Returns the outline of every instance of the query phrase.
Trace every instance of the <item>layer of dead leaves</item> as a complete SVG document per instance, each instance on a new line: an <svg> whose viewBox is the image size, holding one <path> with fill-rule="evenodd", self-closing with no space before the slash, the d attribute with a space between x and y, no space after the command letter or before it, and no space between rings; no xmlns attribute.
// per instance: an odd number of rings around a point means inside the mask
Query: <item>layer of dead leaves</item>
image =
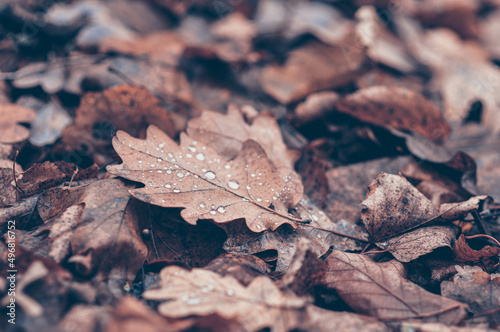
<svg viewBox="0 0 500 332"><path fill-rule="evenodd" d="M486 331L500 328L499 254L500 178L500 104L496 88L500 78L498 38L500 3L492 0L464 1L295 1L273 0L247 1L128 1L61 1L44 3L24 0L0 4L0 300L2 317L7 314L8 226L16 222L16 326L1 320L0 329L7 331L301 331Z"/></svg>

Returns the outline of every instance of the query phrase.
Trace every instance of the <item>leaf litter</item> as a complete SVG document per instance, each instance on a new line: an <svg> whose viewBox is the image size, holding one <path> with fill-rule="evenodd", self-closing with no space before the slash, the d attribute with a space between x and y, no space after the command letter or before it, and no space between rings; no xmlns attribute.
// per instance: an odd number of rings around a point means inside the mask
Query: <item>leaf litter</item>
<svg viewBox="0 0 500 332"><path fill-rule="evenodd" d="M399 330L482 331L499 329L496 288L500 263L498 184L498 117L495 112L499 54L494 35L500 5L493 1L419 3L401 1L397 7L385 2L267 1L80 1L40 4L24 0L5 2L0 8L0 217L0 275L4 281L12 258L11 234L16 235L16 326L1 320L1 330L50 331L184 331L188 330L269 331L392 331ZM0 282L1 305L11 302L7 283ZM20 24L32 24L34 33L28 35Z"/></svg>

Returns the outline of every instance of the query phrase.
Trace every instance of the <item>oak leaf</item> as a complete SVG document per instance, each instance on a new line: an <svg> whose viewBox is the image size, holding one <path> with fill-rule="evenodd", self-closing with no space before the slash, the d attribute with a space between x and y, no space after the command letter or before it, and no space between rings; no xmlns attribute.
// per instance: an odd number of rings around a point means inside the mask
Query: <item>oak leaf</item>
<svg viewBox="0 0 500 332"><path fill-rule="evenodd" d="M415 284L404 278L405 273L404 266L395 260L378 264L368 257L363 255L333 251L326 261L327 267L323 282L326 287L335 289L338 295L356 312L374 316L382 320L393 320L414 318L426 321L436 321L450 325L460 323L467 315L466 309L467 305L430 293Z"/></svg>
<svg viewBox="0 0 500 332"><path fill-rule="evenodd" d="M235 158L246 140L251 139L257 141L265 151L270 160L276 168L283 167L287 167L293 169L298 156L296 151L289 150L284 143L279 126L276 120L270 116L260 113L253 121L251 125L246 123L241 112L236 105L230 104L226 115L211 111L206 111L199 117L189 121L186 131L190 137L204 142L215 148L219 154L227 160L230 160Z"/></svg>
<svg viewBox="0 0 500 332"><path fill-rule="evenodd" d="M373 181L370 185L365 199L362 203L362 220L373 241L379 241L414 229L432 221L438 221L443 222L452 221L463 218L471 211L478 208L480 202L488 197L486 196L475 196L466 201L458 203L446 203L439 206L435 205L427 198L407 181L403 176L381 173Z"/></svg>
<svg viewBox="0 0 500 332"><path fill-rule="evenodd" d="M295 226L297 219L288 214L288 209L293 207L300 201L303 189L301 181L293 171L283 168L275 170L262 147L256 141L248 140L243 143L241 153L233 160L227 162L213 149L181 132L180 146L155 126L149 126L146 140L140 140L132 137L124 132L119 131L113 141L113 146L125 163L107 167L108 171L128 179L144 183L146 187L130 191L134 197L152 204L167 207L183 207L181 215L187 223L196 224L197 219L211 219L218 223L223 223L245 217L248 227L255 232L261 232L269 228L273 230L285 223Z"/></svg>
<svg viewBox="0 0 500 332"><path fill-rule="evenodd" d="M176 266L170 266L160 271L161 281L161 288L144 292L143 297L149 300L168 300L159 305L158 310L160 314L169 319L176 319L182 321L186 319L202 319L215 315L227 322L233 322L232 330L256 331L267 327L272 331L309 330L325 330L326 326L336 326L346 331L356 331L362 326L365 331L388 331L385 325L367 317L350 313L340 313L322 309L311 305L309 299L281 292L277 286L267 277L257 277L246 287L230 276L223 277L213 272L201 269L194 269L188 271ZM219 330L221 325L216 326L211 325L212 329Z"/></svg>

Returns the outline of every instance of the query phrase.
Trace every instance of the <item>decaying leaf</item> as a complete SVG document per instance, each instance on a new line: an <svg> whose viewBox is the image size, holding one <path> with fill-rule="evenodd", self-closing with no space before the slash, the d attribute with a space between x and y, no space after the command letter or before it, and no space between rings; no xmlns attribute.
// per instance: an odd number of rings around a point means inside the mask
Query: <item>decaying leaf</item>
<svg viewBox="0 0 500 332"><path fill-rule="evenodd" d="M500 248L487 245L478 250L473 249L468 245L464 235L462 234L455 243L453 248L457 262L480 263L486 266L491 265L489 264L498 260L493 259L500 254Z"/></svg>
<svg viewBox="0 0 500 332"><path fill-rule="evenodd" d="M242 286L237 280L229 276L223 277L213 272L200 269L195 269L188 271L176 266L172 266L162 269L161 274L161 288L147 291L143 294L146 299L153 300L168 300L159 305L158 310L163 316L172 319L202 319L215 315L228 322L232 322L232 329L236 330L255 331L268 328L272 331L287 331L297 329L321 330L328 325L340 327L344 330L349 331L363 326L363 330L372 331L386 331L385 325L360 315L332 312L312 306L306 306L309 302L308 298L303 298L281 292L275 284L267 277L257 277L246 287ZM212 325L208 323L212 328L219 329L221 325Z"/></svg>
<svg viewBox="0 0 500 332"><path fill-rule="evenodd" d="M126 178L144 183L146 187L130 191L134 197L152 204L167 207L183 207L181 215L188 223L195 224L198 219L211 219L218 223L223 223L245 217L248 227L255 232L261 232L269 228L273 230L285 223L296 225L297 219L288 214L288 209L293 207L300 201L302 194L302 184L295 172L282 168L275 171L265 152L256 141L250 140L244 142L240 153L234 160L226 162L213 148L191 138L185 134L180 135L180 146L155 126L149 126L146 140L136 139L123 132L118 132L113 141L114 148L124 161L122 165L108 166L109 172Z"/></svg>
<svg viewBox="0 0 500 332"><path fill-rule="evenodd" d="M69 147L76 149L87 149L91 152L98 151L105 152L114 129L124 130L135 136L142 136L148 124L154 124L170 135L176 135L168 111L160 106L160 101L156 98L145 88L138 86L121 85L101 92L89 92L83 96L80 107L76 111L77 115L74 124L63 131L63 142Z"/></svg>
<svg viewBox="0 0 500 332"><path fill-rule="evenodd" d="M441 291L442 295L454 300L469 304L471 311L478 315L500 307L500 275L496 274L489 274L485 272L478 266L467 266L461 267L457 265L456 268L458 272L450 281L443 281L441 284ZM488 322L493 326L500 324L500 311L496 311L486 317Z"/></svg>
<svg viewBox="0 0 500 332"><path fill-rule="evenodd" d="M373 241L377 241L412 230L431 221L438 221L443 222L456 220L462 218L471 211L479 207L479 203L487 198L487 196L476 196L464 202L443 204L439 206L435 205L413 186L403 176L381 173L377 177L369 186L366 198L362 203L362 220Z"/></svg>
<svg viewBox="0 0 500 332"><path fill-rule="evenodd" d="M210 262L206 267L206 269L217 273L224 277L227 275L231 276L246 286L256 277L265 275L271 271L269 265L262 260L252 255L240 255L225 253Z"/></svg>
<svg viewBox="0 0 500 332"><path fill-rule="evenodd" d="M414 131L434 141L444 141L452 129L444 119L439 110L433 103L420 94L403 87L373 86L362 89L340 100L336 104L336 108L341 112L354 117L362 121L381 126L386 126L403 130Z"/></svg>
<svg viewBox="0 0 500 332"><path fill-rule="evenodd" d="M422 288L404 278L405 274L404 266L395 260L383 263L376 263L366 256L355 254L333 251L327 259L327 269L323 281L326 287L335 289L339 296L356 312L376 317L383 320L395 320L412 318L439 322L450 325L455 325L461 322L467 315L466 311L467 305L428 292Z"/></svg>
<svg viewBox="0 0 500 332"><path fill-rule="evenodd" d="M146 249L139 235L136 215L132 205L128 189L119 179L108 179L95 182L85 186L66 188L54 188L44 193L39 200L39 212L45 223L32 231L18 231L19 246L51 259L59 263L66 262L80 275L85 277L94 276L97 272L97 281L104 280L110 283L132 281L146 259ZM45 213L43 205L53 205ZM49 201L54 194L59 199L55 201Z"/></svg>
<svg viewBox="0 0 500 332"><path fill-rule="evenodd" d="M35 164L25 171L17 176L17 184L21 191L21 197L28 197L39 193L42 191L56 186L72 179L75 181L96 177L100 169L95 164L85 169L78 169L75 165L67 163L63 161L49 162L48 161L42 164Z"/></svg>
<svg viewBox="0 0 500 332"><path fill-rule="evenodd" d="M353 80L355 76L363 70L363 65L366 58L366 54L363 48L352 42L356 40L350 33L339 46L334 47L325 45L318 42L312 42L300 48L291 51L287 60L284 66L271 65L264 69L260 80L263 90L280 102L284 104L299 100L310 93L325 89L334 88L348 83Z"/></svg>
<svg viewBox="0 0 500 332"><path fill-rule="evenodd" d="M5 143L10 144L20 142L26 140L29 136L29 130L18 123L28 123L35 119L36 114L33 110L13 104L0 104L0 143Z"/></svg>
<svg viewBox="0 0 500 332"><path fill-rule="evenodd" d="M457 231L456 227L452 226L432 226L428 227L417 229L401 235L391 238L386 241L377 243L378 247L385 249L393 255L399 262L408 262L429 253L438 248L445 247L451 248L451 246L455 238Z"/></svg>

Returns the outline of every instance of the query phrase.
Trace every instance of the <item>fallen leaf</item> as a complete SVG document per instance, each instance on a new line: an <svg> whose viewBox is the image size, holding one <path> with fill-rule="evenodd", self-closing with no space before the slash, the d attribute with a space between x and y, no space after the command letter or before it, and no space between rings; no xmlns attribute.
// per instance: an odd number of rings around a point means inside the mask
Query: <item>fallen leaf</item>
<svg viewBox="0 0 500 332"><path fill-rule="evenodd" d="M231 160L235 158L241 149L244 142L249 139L257 141L264 150L272 163L277 168L282 167L286 167L293 170L294 164L298 158L296 151L288 149L284 143L279 126L275 119L268 115L260 113L254 120L251 125L247 124L244 119L240 109L235 104L229 104L226 115L211 111L204 111L200 117L190 120L188 123L186 131L191 138L202 141L215 148L218 153L226 160Z"/></svg>
<svg viewBox="0 0 500 332"><path fill-rule="evenodd" d="M388 251L400 262L409 262L429 253L438 248L445 247L451 248L452 244L455 239L457 231L456 227L450 226L431 226L428 227L417 229L402 235L391 238L386 241L376 243L377 246Z"/></svg>
<svg viewBox="0 0 500 332"><path fill-rule="evenodd" d="M17 185L21 192L21 197L23 198L38 194L44 190L54 187L72 179L75 181L92 178L97 176L99 169L95 164L87 168L81 169L74 165L61 161L51 162L47 161L42 164L34 164L28 169L17 176Z"/></svg>
<svg viewBox="0 0 500 332"><path fill-rule="evenodd" d="M313 93L307 96L306 100L298 105L295 110L295 122L300 125L313 121L317 119L322 118L329 113L333 111L336 104L340 97L338 94L332 91L324 91L322 92Z"/></svg>
<svg viewBox="0 0 500 332"><path fill-rule="evenodd" d="M480 202L486 199L488 196L476 196L464 202L443 204L439 206L435 205L413 186L402 176L381 173L377 177L370 185L365 199L362 203L362 220L372 240L379 241L414 229L424 225L430 221L448 222L461 219L471 211L478 208Z"/></svg>
<svg viewBox="0 0 500 332"><path fill-rule="evenodd" d="M243 286L248 286L252 280L259 276L264 276L271 271L269 265L262 260L252 255L238 255L229 253L225 253L210 262L204 269L217 273L223 277L227 275L232 277L239 281Z"/></svg>
<svg viewBox="0 0 500 332"><path fill-rule="evenodd" d="M144 188L132 190L130 194L139 199L155 205L167 207L182 207L181 217L189 223L194 225L198 219L211 219L218 223L223 223L245 217L248 227L255 232L261 232L268 228L275 229L284 223L296 225L297 219L287 213L293 207L300 201L302 194L302 184L295 172L282 168L283 174L275 171L265 152L256 141L250 140L244 142L240 153L233 161L225 162L215 150L181 133L179 146L156 126L149 126L146 141L134 138L123 132L119 131L113 141L114 148L124 161L122 165L108 166L108 171L131 180L139 181L145 184Z"/></svg>
<svg viewBox="0 0 500 332"><path fill-rule="evenodd" d="M155 124L170 135L176 135L173 127L168 111L160 106L160 101L152 95L149 91L142 87L123 85L100 92L90 92L85 94L77 111L77 115L74 124L66 128L63 133L63 143L72 149L81 149L90 153L97 151L102 153L107 152L112 134L113 128L125 130L136 136L143 134L148 124Z"/></svg>
<svg viewBox="0 0 500 332"><path fill-rule="evenodd" d="M246 288L235 279L229 276L223 277L213 272L200 269L185 270L175 266L164 268L161 272L161 288L157 290L149 290L143 293L144 298L151 300L170 300L159 305L158 310L163 316L170 318L185 318L191 316L206 316L214 313L228 320L234 319L246 330L254 331L267 327L274 331L286 331L298 324L299 320L306 318L305 307L308 301L295 296L282 294L268 277L256 277Z"/></svg>
<svg viewBox="0 0 500 332"><path fill-rule="evenodd" d="M434 141L444 141L452 129L444 119L439 110L433 103L420 94L402 87L372 86L358 91L339 100L336 105L337 111L347 114L365 122L384 127L391 127L402 130L414 131Z"/></svg>
<svg viewBox="0 0 500 332"><path fill-rule="evenodd" d="M450 325L459 324L467 315L466 309L467 305L430 293L404 278L405 273L403 264L393 260L383 263L376 263L366 256L355 254L334 251L326 258L327 268L323 281L326 287L336 290L337 294L356 312L376 317L382 320L419 319L426 321L435 321Z"/></svg>
<svg viewBox="0 0 500 332"><path fill-rule="evenodd" d="M131 282L146 259L146 247L140 238L136 214L127 187L118 179L109 179L99 181L83 186L67 188L54 188L44 193L39 200L37 209L45 223L37 228L30 231L18 231L18 240L20 246L60 263L65 262L79 275L85 277L93 277L96 282L104 280L109 284L110 288L116 287L121 288L125 282ZM57 199L53 201L52 197L56 195ZM49 206L44 208L44 204Z"/></svg>
<svg viewBox="0 0 500 332"><path fill-rule="evenodd" d="M453 277L451 281L443 281L441 284L441 291L442 295L454 300L469 304L472 312L476 315L481 314L500 307L500 276L497 274L489 274L485 272L478 266L463 266L465 267L456 266L457 274ZM486 321L490 323L492 327L500 325L500 312L496 311L490 315L486 316Z"/></svg>
<svg viewBox="0 0 500 332"><path fill-rule="evenodd" d="M0 143L12 144L26 140L29 136L29 130L17 123L29 123L35 119L36 114L33 110L13 104L0 104L0 131L2 134L0 137Z"/></svg>
<svg viewBox="0 0 500 332"><path fill-rule="evenodd" d="M260 78L262 89L282 104L287 104L300 99L312 92L327 89L335 88L346 84L353 80L355 76L361 72L366 54L353 43L354 38L349 34L340 45L334 47L325 45L318 42L311 42L302 47L291 51L286 62L283 66L271 65L265 68Z"/></svg>
<svg viewBox="0 0 500 332"><path fill-rule="evenodd" d="M62 136L62 131L71 124L71 118L63 108L53 102L45 105L37 112L37 116L31 125L30 141L33 145L42 146L52 144L60 137Z"/></svg>
<svg viewBox="0 0 500 332"><path fill-rule="evenodd" d="M285 292L285 291L290 290L294 291L296 295L303 296L312 292L314 286L318 285L323 277L325 269L325 262L319 258L311 247L310 241L304 238L300 238L298 242L293 260L283 277L277 283L278 287Z"/></svg>
<svg viewBox="0 0 500 332"><path fill-rule="evenodd" d="M500 253L500 248L487 245L478 250L471 248L468 244L464 235L462 234L454 244L453 249L455 254L455 258L458 262L481 263L486 266L492 265L499 259L495 259Z"/></svg>

